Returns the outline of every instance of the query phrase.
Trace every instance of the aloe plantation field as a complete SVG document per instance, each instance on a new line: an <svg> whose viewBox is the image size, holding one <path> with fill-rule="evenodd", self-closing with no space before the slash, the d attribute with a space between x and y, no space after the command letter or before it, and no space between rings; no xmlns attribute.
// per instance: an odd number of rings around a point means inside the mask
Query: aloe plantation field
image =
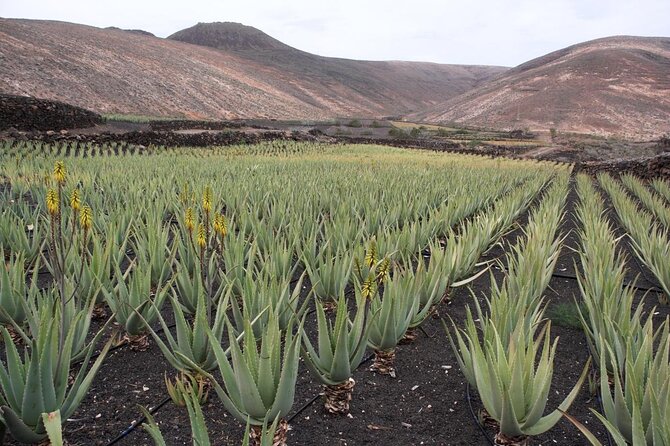
<svg viewBox="0 0 670 446"><path fill-rule="evenodd" d="M0 272L0 432L5 444L100 445L541 445L670 445L670 182L642 181L630 175L593 177L573 171L573 165L377 146L282 141L226 147L180 148L70 142L51 144L8 140L0 143L0 246L5 260Z"/></svg>

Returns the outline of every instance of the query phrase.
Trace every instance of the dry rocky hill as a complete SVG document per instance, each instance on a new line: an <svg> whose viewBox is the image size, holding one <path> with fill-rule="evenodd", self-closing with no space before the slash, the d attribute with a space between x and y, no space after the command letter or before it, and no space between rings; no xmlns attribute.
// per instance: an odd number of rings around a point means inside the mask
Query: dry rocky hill
<svg viewBox="0 0 670 446"><path fill-rule="evenodd" d="M61 101L102 113L117 113L222 119L259 117L305 119L320 119L341 116L379 116L398 115L427 108L471 89L506 69L499 67L450 65L409 62L366 62L316 56L290 47L253 28L231 23L200 24L165 39L154 37L147 33L98 28L62 22L13 19L0 19L0 93L32 96Z"/></svg>
<svg viewBox="0 0 670 446"><path fill-rule="evenodd" d="M651 138L670 132L670 38L649 38L620 36L595 40L572 46L530 61L508 71L483 85L424 112L413 114L413 119L431 122L450 123L503 129L526 128L533 130L548 130L552 128L563 131L608 135L612 134L632 138Z"/></svg>

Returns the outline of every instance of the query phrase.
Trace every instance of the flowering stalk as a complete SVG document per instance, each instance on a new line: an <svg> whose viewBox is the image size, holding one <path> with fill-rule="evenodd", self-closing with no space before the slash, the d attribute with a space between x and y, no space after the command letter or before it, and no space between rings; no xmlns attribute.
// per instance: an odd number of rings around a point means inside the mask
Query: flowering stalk
<svg viewBox="0 0 670 446"><path fill-rule="evenodd" d="M70 198L70 205L72 209L73 214L72 221L72 234L73 238L76 234L77 226L77 220L78 214L81 208L80 195L79 189L75 188L71 193Z"/></svg>
<svg viewBox="0 0 670 446"><path fill-rule="evenodd" d="M228 232L227 224L225 219L225 215L221 214L216 214L214 220L214 230L217 235L220 239L219 242L221 254L223 257L224 245L224 239Z"/></svg>
<svg viewBox="0 0 670 446"><path fill-rule="evenodd" d="M204 217L205 221L204 223L205 231L205 235L207 239L209 235L209 224L210 214L212 210L212 190L210 186L206 186L204 190L203 197L203 205Z"/></svg>
<svg viewBox="0 0 670 446"><path fill-rule="evenodd" d="M193 245L193 233L195 225L193 213L193 209L192 207L188 207L185 212L184 220L184 224L188 234L191 245Z"/></svg>

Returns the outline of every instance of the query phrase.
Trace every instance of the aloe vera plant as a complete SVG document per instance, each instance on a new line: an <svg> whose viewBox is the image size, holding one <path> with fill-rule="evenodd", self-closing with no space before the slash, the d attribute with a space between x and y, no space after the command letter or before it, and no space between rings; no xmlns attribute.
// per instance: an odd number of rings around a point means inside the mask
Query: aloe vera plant
<svg viewBox="0 0 670 446"><path fill-rule="evenodd" d="M154 287L165 283L171 279L173 273L172 268L173 261L176 255L177 247L176 239L170 243L170 230L162 224L161 220L158 216L152 215L150 221L145 225L136 225L134 233L136 238L133 248L138 259L138 262L146 266L151 273L150 278L151 283Z"/></svg>
<svg viewBox="0 0 670 446"><path fill-rule="evenodd" d="M117 284L114 290L109 291L105 290L105 300L113 312L115 321L124 328L127 334L133 339L137 339L145 333L148 325L155 321L162 306L168 295L170 284L160 284L156 287L152 287L152 272L150 268L140 266L130 273L130 278L126 280L126 274L122 273L117 264L115 271ZM148 347L146 342L139 342L134 346L141 349Z"/></svg>
<svg viewBox="0 0 670 446"><path fill-rule="evenodd" d="M184 405L186 406L189 416L193 446L210 446L211 444L204 417L197 393L192 390L187 390L184 395ZM282 444L276 440L277 427L280 419L276 418L270 425L267 421L260 427L254 426L247 422L243 440L241 441L242 446L277 446ZM153 441L155 446L167 446L165 439L157 423L149 411L141 407L147 421L141 425L149 434Z"/></svg>
<svg viewBox="0 0 670 446"><path fill-rule="evenodd" d="M15 330L28 345L32 338L38 337L40 332L45 326L45 322L58 318L62 319L64 326L73 328L71 354L71 362L79 361L86 355L91 341L87 339L91 323L91 318L95 302L93 298L81 299L76 296L76 285L66 279L63 288L67 301L56 309L54 302L60 302L60 295L57 289L52 289L41 292L37 291L30 295L25 305L26 315L25 327L14 325Z"/></svg>
<svg viewBox="0 0 670 446"><path fill-rule="evenodd" d="M192 439L194 446L210 446L211 444L200 402L199 397L195 389L191 387L187 387L183 394L183 400L188 412L191 428ZM163 436L157 423L149 411L142 407L140 407L146 418L147 422L142 424L142 427L148 432L156 446L166 446L167 444Z"/></svg>
<svg viewBox="0 0 670 446"><path fill-rule="evenodd" d="M370 320L368 343L375 351L375 358L371 369L379 373L396 377L396 372L394 364L396 347L405 334L416 315L419 307L419 300L410 294L414 284L414 278L408 274L397 271L392 278L385 282L383 297L375 291L370 298L370 309L376 316ZM366 283L359 289L357 289L357 298L364 298L365 296L359 297L365 289Z"/></svg>
<svg viewBox="0 0 670 446"><path fill-rule="evenodd" d="M199 263L196 263L191 270L185 265L180 262L176 262L176 266L177 270L174 279L176 295L178 301L186 312L193 315L197 310L199 296L202 294L213 303L218 303L226 288L226 282L219 279L218 261L217 263L213 255L205 266L206 270L204 277Z"/></svg>
<svg viewBox="0 0 670 446"><path fill-rule="evenodd" d="M227 322L230 360L216 338L210 333L209 340L216 357L218 367L222 380L223 386L209 373L201 369L199 371L211 381L218 396L228 411L241 422L250 422L255 432L268 421L277 418L284 418L293 405L300 352L300 333L302 329L302 321L295 335L291 323L284 333L279 329L279 320L276 314L271 314L260 336L255 336L251 321L246 319L242 347L239 346L232 324ZM279 444L285 444L288 424L280 419L278 432L275 434Z"/></svg>
<svg viewBox="0 0 670 446"><path fill-rule="evenodd" d="M356 313L352 322L350 319L345 298L341 296L337 303L337 308L334 322L327 321L323 304L317 301L316 305L318 340L318 353L305 331L302 332L303 346L302 352L306 365L317 379L324 385L325 397L324 407L329 413L345 414L349 413L349 404L355 383L352 377L353 372L360 364L366 349L369 323L367 301L358 300Z"/></svg>
<svg viewBox="0 0 670 446"><path fill-rule="evenodd" d="M45 238L44 229L39 211L35 211L29 218L23 219L14 214L10 209L7 209L0 214L0 246L14 254L20 254L27 265L32 265L39 257Z"/></svg>
<svg viewBox="0 0 670 446"><path fill-rule="evenodd" d="M191 322L187 320L185 312L176 296L169 297L175 320L176 336L173 336L166 321L158 311L157 316L162 328L166 343L150 325L145 325L167 360L177 370L192 375L197 375L199 370L212 371L217 365L214 352L209 341L209 336L219 340L220 344L226 325L226 308L229 306L230 292L230 286L225 296L219 300L214 317L210 315L209 307L214 304L204 295L204 290L200 289L197 295L197 303L194 316Z"/></svg>
<svg viewBox="0 0 670 446"><path fill-rule="evenodd" d="M645 327L646 336L642 344L635 349L630 344L626 351L626 359L623 370L619 370L617 362L613 361L608 365L604 354L600 360L600 386L603 410L603 414L591 409L602 422L617 446L637 445L646 446L664 446L670 444L670 407L668 403L670 398L670 321L667 317L656 331L650 326ZM571 416L567 417L583 433L593 446L602 446L601 442L582 424ZM614 369L613 386L606 371Z"/></svg>
<svg viewBox="0 0 670 446"><path fill-rule="evenodd" d="M25 443L36 444L48 437L42 414L59 411L61 418L66 420L77 408L85 396L111 345L111 340L106 343L95 362L89 368L89 363L95 347L102 335L102 331L98 332L93 341L87 348L83 364L75 376L74 381L70 383L71 359L77 328L76 324L64 329L60 315L56 313L55 318L43 321L37 338L31 341L30 346L21 358L6 329L1 329L5 345L6 362L0 365L0 421L15 440ZM61 345L60 330L67 330Z"/></svg>
<svg viewBox="0 0 670 446"><path fill-rule="evenodd" d="M670 270L666 267L667 259L670 254L670 234L667 228L663 228L648 212L639 209L637 205L614 179L606 174L600 174L598 178L603 188L608 192L620 221L630 236L636 256L648 267L658 281L664 292L661 301L667 304L670 300Z"/></svg>
<svg viewBox="0 0 670 446"><path fill-rule="evenodd" d="M622 436L629 444L642 445L666 445L670 439L670 426L668 419L670 412L668 405L670 398L670 322L667 318L655 333L650 325L645 328L646 336L641 346L636 349L631 344L627 350L624 370L619 372L617 364L612 364L615 370L613 392L605 373L601 373L600 386L604 415L597 414L620 445ZM601 358L601 370L606 370L605 358ZM654 343L658 343L658 348L654 350Z"/></svg>
<svg viewBox="0 0 670 446"><path fill-rule="evenodd" d="M436 255L436 259L431 259L431 263L426 267L424 262L420 259L415 272L407 271L407 274L413 276L413 286L411 287L409 296L418 300L418 304L409 326L410 330L420 326L430 314L435 305L439 304L446 293L449 277L442 272L443 259Z"/></svg>
<svg viewBox="0 0 670 446"><path fill-rule="evenodd" d="M575 399L586 377L590 360L586 364L576 385L557 409L543 417L553 374L553 364L558 338L552 343L550 337L550 322L547 322L535 340L528 338L528 334L521 328L514 331L509 341L501 339L493 326L493 337L482 345L476 334L474 338L466 332L464 333L469 349L472 354L472 376L484 407L490 417L499 423L499 430L495 438L496 445L526 445L529 436L538 435L552 428L559 420Z"/></svg>
<svg viewBox="0 0 670 446"><path fill-rule="evenodd" d="M337 252L327 246L320 253L313 256L308 255L307 250L303 256L303 261L315 294L320 299L326 301L335 301L343 294L348 283L352 272L353 260L350 256L343 252Z"/></svg>
<svg viewBox="0 0 670 446"><path fill-rule="evenodd" d="M291 290L291 282L287 280L281 281L272 277L246 275L241 290L241 300L231 299L233 319L238 332L243 332L247 320L253 320L252 327L258 335L262 332L262 328L273 313L277 316L281 330L286 329L293 318L302 316L306 310L308 302L307 298L300 306L298 303L305 274L303 273Z"/></svg>
<svg viewBox="0 0 670 446"><path fill-rule="evenodd" d="M31 300L29 294L34 296L37 292L37 285L36 283L37 275L33 273L33 279L30 286L26 286L26 279L25 262L22 255L11 255L8 262L2 267L0 267L0 324L7 325L15 324L21 326L25 321L27 316L26 311L26 302Z"/></svg>

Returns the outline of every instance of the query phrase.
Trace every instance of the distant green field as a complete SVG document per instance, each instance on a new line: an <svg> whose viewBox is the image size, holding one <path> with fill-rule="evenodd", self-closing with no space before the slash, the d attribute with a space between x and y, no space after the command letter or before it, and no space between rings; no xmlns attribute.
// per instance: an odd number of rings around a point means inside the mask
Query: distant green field
<svg viewBox="0 0 670 446"><path fill-rule="evenodd" d="M124 122L139 123L147 123L161 121L179 120L185 118L181 117L152 116L143 115L123 114L103 114L102 116L108 121Z"/></svg>
<svg viewBox="0 0 670 446"><path fill-rule="evenodd" d="M421 124L409 122L399 121L391 121L392 125L399 128L404 129L410 129L415 128L422 127L428 130L436 131L440 130L451 131L456 131L460 129L444 126L435 125L429 124Z"/></svg>

